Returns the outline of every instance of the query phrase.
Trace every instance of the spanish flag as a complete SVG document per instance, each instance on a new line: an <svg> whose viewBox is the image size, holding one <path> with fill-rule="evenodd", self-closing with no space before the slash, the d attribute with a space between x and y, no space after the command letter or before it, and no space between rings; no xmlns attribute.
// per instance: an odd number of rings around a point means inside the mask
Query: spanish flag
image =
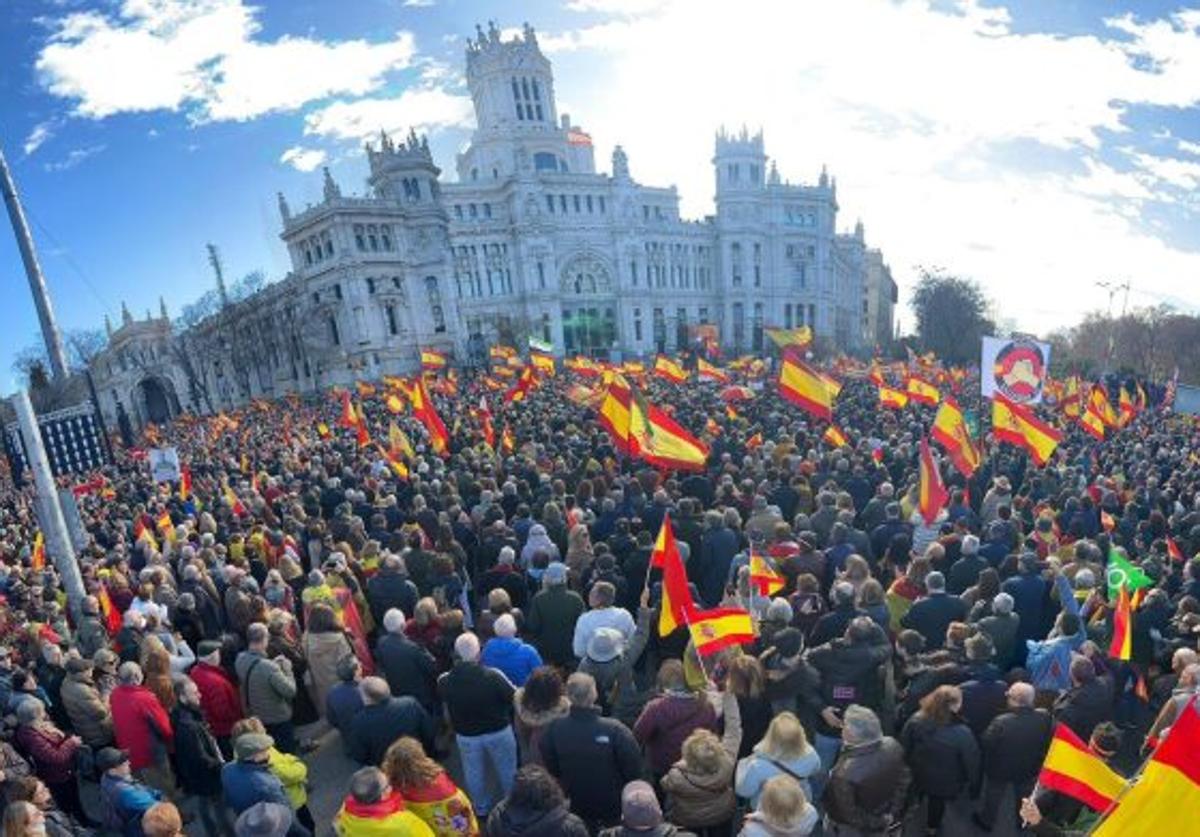
<svg viewBox="0 0 1200 837"><path fill-rule="evenodd" d="M949 494L943 481L927 440L923 437L920 441L919 474L919 509L927 525L932 526L939 513L949 499Z"/></svg>
<svg viewBox="0 0 1200 837"><path fill-rule="evenodd" d="M407 480L410 475L409 467L392 451L384 448L382 445L376 444L376 449L384 458L387 462L390 469L397 478Z"/></svg>
<svg viewBox="0 0 1200 837"><path fill-rule="evenodd" d="M1110 658L1127 661L1131 658L1132 624L1132 608L1127 585L1122 584L1113 617L1113 632L1108 653Z"/></svg>
<svg viewBox="0 0 1200 837"><path fill-rule="evenodd" d="M46 556L45 551L45 542L43 533L39 529L34 538L31 553L31 567L35 570L40 570L44 568Z"/></svg>
<svg viewBox="0 0 1200 837"><path fill-rule="evenodd" d="M436 410L428 395L423 381L418 379L412 389L410 394L414 417L420 421L428 433L433 450L440 455L448 454L449 435L445 425Z"/></svg>
<svg viewBox="0 0 1200 837"><path fill-rule="evenodd" d="M113 602L107 588L106 584L101 583L97 593L97 598L107 632L111 637L120 632L122 625L122 616Z"/></svg>
<svg viewBox="0 0 1200 837"><path fill-rule="evenodd" d="M223 491L225 499L233 514L240 517L247 514L247 510L229 484L226 482L223 487Z"/></svg>
<svg viewBox="0 0 1200 837"><path fill-rule="evenodd" d="M1102 418L1106 426L1114 428L1119 426L1118 417L1109 400L1107 391L1102 385L1096 384L1092 388L1087 404Z"/></svg>
<svg viewBox="0 0 1200 837"><path fill-rule="evenodd" d="M489 355L492 359L503 360L516 354L515 349L511 347L503 345L494 345L489 348Z"/></svg>
<svg viewBox="0 0 1200 837"><path fill-rule="evenodd" d="M386 409L393 414L397 415L402 413L404 410L403 400L397 395L393 393L386 396L385 403Z"/></svg>
<svg viewBox="0 0 1200 837"><path fill-rule="evenodd" d="M906 393L915 402L929 406L936 406L942 397L940 391L933 385L916 376L909 376L906 385Z"/></svg>
<svg viewBox="0 0 1200 837"><path fill-rule="evenodd" d="M790 347L803 348L812 343L813 336L811 328L807 326L801 326L793 329L773 328L763 329L768 337L782 350Z"/></svg>
<svg viewBox="0 0 1200 837"><path fill-rule="evenodd" d="M190 467L184 466L181 470L181 477L180 481L179 494L181 501L186 502L191 495L192 491L192 477Z"/></svg>
<svg viewBox="0 0 1200 837"><path fill-rule="evenodd" d="M931 429L931 437L941 445L958 471L969 479L981 464L981 455L972 440L963 414L956 401L951 397L947 397L940 405Z"/></svg>
<svg viewBox="0 0 1200 837"><path fill-rule="evenodd" d="M822 439L828 444L835 448L839 448L844 447L848 444L848 440L844 433L835 424L830 424L823 434Z"/></svg>
<svg viewBox="0 0 1200 837"><path fill-rule="evenodd" d="M763 438L761 432L757 432L747 439L745 444L748 450L755 450L759 448L763 445Z"/></svg>
<svg viewBox="0 0 1200 837"><path fill-rule="evenodd" d="M691 614L688 625L691 636L699 655L706 656L730 647L752 642L756 639L750 614L743 609L730 607L699 611Z"/></svg>
<svg viewBox="0 0 1200 837"><path fill-rule="evenodd" d="M318 422L316 426L318 437L323 440L328 439L331 434L329 426L324 422Z"/></svg>
<svg viewBox="0 0 1200 837"><path fill-rule="evenodd" d="M351 401L350 391L346 390L341 390L341 396L342 400L341 411L338 422L338 426L348 429L352 429L357 427L358 419Z"/></svg>
<svg viewBox="0 0 1200 837"><path fill-rule="evenodd" d="M606 375L607 387L598 411L600 424L608 431L619 451L628 454L630 450L630 438L629 434L631 401L631 391L628 384L623 377L617 374Z"/></svg>
<svg viewBox="0 0 1200 837"><path fill-rule="evenodd" d="M799 353L793 349L785 351L778 381L778 389L782 396L815 417L832 422L832 406L834 397L824 377L806 363L799 359Z"/></svg>
<svg viewBox="0 0 1200 837"><path fill-rule="evenodd" d="M505 404L522 401L526 398L529 392L536 388L536 381L534 377L532 366L526 366L521 373L516 383L505 393L504 400Z"/></svg>
<svg viewBox="0 0 1200 837"><path fill-rule="evenodd" d="M1070 418L1080 417L1081 413L1081 403L1082 399L1080 390L1081 384L1078 376L1071 375L1066 381L1062 401L1062 408L1065 415Z"/></svg>
<svg viewBox="0 0 1200 837"><path fill-rule="evenodd" d="M685 382L688 378L688 373L675 360L660 355L656 357L654 368L654 372L657 376L676 384Z"/></svg>
<svg viewBox="0 0 1200 837"><path fill-rule="evenodd" d="M402 455L411 461L415 456L415 452L409 440L406 435L394 421L390 423L388 431L388 442L389 452L395 455Z"/></svg>
<svg viewBox="0 0 1200 837"><path fill-rule="evenodd" d="M532 366L544 372L549 376L553 377L556 373L556 369L554 356L551 354L530 350L530 362Z"/></svg>
<svg viewBox="0 0 1200 837"><path fill-rule="evenodd" d="M785 580L774 567L770 559L752 548L750 555L750 583L762 597L770 597L783 588L786 584Z"/></svg>
<svg viewBox="0 0 1200 837"><path fill-rule="evenodd" d="M168 512L165 509L156 520L156 527L159 531L169 543L174 544L176 537L175 527Z"/></svg>
<svg viewBox="0 0 1200 837"><path fill-rule="evenodd" d="M1123 385L1119 392L1119 402L1120 424L1124 426L1130 423L1136 415L1137 409L1133 398Z"/></svg>
<svg viewBox="0 0 1200 837"><path fill-rule="evenodd" d="M366 420L365 414L360 403L357 408L357 413L358 419L356 425L356 435L357 443L360 448L367 447L370 443L370 436Z"/></svg>
<svg viewBox="0 0 1200 837"><path fill-rule="evenodd" d="M907 406L908 400L908 395L903 391L886 386L881 386L878 388L880 405L889 409L900 410Z"/></svg>
<svg viewBox="0 0 1200 837"><path fill-rule="evenodd" d="M1058 431L1036 418L1031 409L1026 406L1016 404L1001 395L997 394L993 397L993 432L996 438L1027 450L1038 466L1044 466L1063 437Z"/></svg>
<svg viewBox="0 0 1200 837"><path fill-rule="evenodd" d="M583 376L594 377L601 375L602 371L598 364L591 359L585 356L578 356L564 360L564 366L568 369L577 373Z"/></svg>
<svg viewBox="0 0 1200 837"><path fill-rule="evenodd" d="M1079 414L1080 424L1088 434L1092 436L1099 441L1103 441L1105 437L1105 430L1106 426L1102 415L1096 411L1090 402Z"/></svg>
<svg viewBox="0 0 1200 837"><path fill-rule="evenodd" d="M1183 562L1186 560L1182 551L1174 539L1168 536L1166 539L1166 544L1169 557L1174 561Z"/></svg>
<svg viewBox="0 0 1200 837"><path fill-rule="evenodd" d="M485 396L481 395L479 405L479 413L481 420L481 425L485 441L489 448L495 448L495 434L492 415Z"/></svg>
<svg viewBox="0 0 1200 837"><path fill-rule="evenodd" d="M1128 837L1132 835L1158 835L1181 834L1194 830L1194 813L1200 805L1200 720L1194 698L1182 711L1165 738L1145 765L1137 781L1123 796L1118 807L1102 820L1092 833L1096 837Z"/></svg>
<svg viewBox="0 0 1200 837"><path fill-rule="evenodd" d="M510 454L514 452L516 445L515 437L510 426L506 425L501 435L501 448L505 453Z"/></svg>
<svg viewBox="0 0 1200 837"><path fill-rule="evenodd" d="M625 361L621 367L623 372L632 376L639 376L645 374L645 367L643 363L639 361Z"/></svg>
<svg viewBox="0 0 1200 837"><path fill-rule="evenodd" d="M678 424L664 411L645 400L639 392L633 391L631 397L629 415L629 435L631 451L648 463L660 468L671 468L683 470L702 470L708 458L710 448Z"/></svg>
<svg viewBox="0 0 1200 837"><path fill-rule="evenodd" d="M692 600L685 569L674 536L668 512L664 517L651 555L650 568L662 569L662 591L658 627L659 637L665 637L687 622L690 614L695 608Z"/></svg>
<svg viewBox="0 0 1200 837"><path fill-rule="evenodd" d="M444 353L440 351L432 349L422 349L420 354L422 370L439 370L447 367L447 359Z"/></svg>
<svg viewBox="0 0 1200 837"><path fill-rule="evenodd" d="M715 365L710 363L702 358L698 358L697 365L697 370L699 378L725 384L730 381L730 376L726 372Z"/></svg>
<svg viewBox="0 0 1200 837"><path fill-rule="evenodd" d="M357 381L356 386L358 393L361 398L367 398L375 395L377 391L375 386L370 383L362 381Z"/></svg>
<svg viewBox="0 0 1200 837"><path fill-rule="evenodd" d="M1145 390L1140 382L1136 382L1136 408L1139 412L1146 409L1148 402L1147 396Z"/></svg>
<svg viewBox="0 0 1200 837"><path fill-rule="evenodd" d="M1105 811L1121 792L1125 784L1124 780L1096 754L1065 724L1058 723L1038 778L1038 784L1045 788L1056 791L1078 800L1096 811Z"/></svg>

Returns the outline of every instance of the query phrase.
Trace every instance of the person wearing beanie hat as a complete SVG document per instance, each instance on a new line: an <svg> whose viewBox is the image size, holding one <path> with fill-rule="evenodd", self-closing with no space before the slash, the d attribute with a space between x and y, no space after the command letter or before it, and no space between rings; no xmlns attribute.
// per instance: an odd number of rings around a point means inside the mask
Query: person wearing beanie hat
<svg viewBox="0 0 1200 837"><path fill-rule="evenodd" d="M258 733L245 733L236 738L234 745L235 761L225 764L220 774L226 805L239 815L256 803L265 802L290 805L288 797L279 778L271 770L269 764L270 752L275 742L269 735Z"/></svg>
<svg viewBox="0 0 1200 837"><path fill-rule="evenodd" d="M505 674L513 685L519 687L523 686L533 670L542 664L542 658L534 647L518 638L516 623L512 614L506 613L497 618L493 626L494 635L483 648L481 659L483 665L493 667Z"/></svg>
<svg viewBox="0 0 1200 837"><path fill-rule="evenodd" d="M567 587L567 569L564 563L555 562L548 565L543 575L543 589L533 597L525 614L527 634L546 663L566 668L573 667L576 663L572 640L578 620L587 608L579 594Z"/></svg>

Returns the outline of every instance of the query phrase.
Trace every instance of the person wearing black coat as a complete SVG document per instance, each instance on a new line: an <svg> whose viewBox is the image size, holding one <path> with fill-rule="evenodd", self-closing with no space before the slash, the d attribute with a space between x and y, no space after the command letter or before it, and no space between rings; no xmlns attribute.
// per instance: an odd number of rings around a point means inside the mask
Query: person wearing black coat
<svg viewBox="0 0 1200 837"><path fill-rule="evenodd" d="M979 539L975 536L969 534L963 537L961 547L961 556L950 568L947 583L948 590L955 595L960 595L978 582L979 576L982 570L991 566L985 558L979 555Z"/></svg>
<svg viewBox="0 0 1200 837"><path fill-rule="evenodd" d="M1112 718L1112 696L1108 681L1097 677L1094 666L1086 657L1076 657L1071 661L1070 672L1072 686L1055 701L1052 712L1055 720L1065 724L1083 740L1087 740L1097 725Z"/></svg>
<svg viewBox="0 0 1200 837"><path fill-rule="evenodd" d="M380 765L389 746L400 737L409 736L420 741L427 755L434 756L435 727L431 717L413 697L392 697L387 683L382 677L367 677L358 685L365 705L351 720L349 726L348 755L363 765Z"/></svg>
<svg viewBox="0 0 1200 837"><path fill-rule="evenodd" d="M383 559L378 573L367 582L366 596L372 615L377 625L382 625L387 611L393 608L398 609L407 616L412 616L419 596L416 585L408 578L403 561L400 557L389 553Z"/></svg>
<svg viewBox="0 0 1200 837"><path fill-rule="evenodd" d="M939 572L930 572L926 578L925 583L928 595L914 603L901 620L902 627L918 631L925 638L925 646L928 650L941 649L944 645L948 626L955 621L965 622L968 614L966 604L958 596L947 593L945 589L945 577Z"/></svg>
<svg viewBox="0 0 1200 837"><path fill-rule="evenodd" d="M614 719L602 717L596 703L597 696L595 681L591 675L576 672L567 679L566 692L571 706L567 716L554 720L544 728L539 744L544 764L551 775L557 778L570 799L572 811L593 829L613 826L621 821L621 792L627 783L642 777L644 766L637 742L629 728Z"/></svg>
<svg viewBox="0 0 1200 837"><path fill-rule="evenodd" d="M1001 671L990 661L993 655L991 642L985 633L967 639L965 646L967 661L962 681L959 685L963 695L962 716L977 738L982 735L993 719L1005 710L1008 686Z"/></svg>
<svg viewBox="0 0 1200 837"><path fill-rule="evenodd" d="M394 608L386 612L381 623L387 631L376 645L374 655L380 673L386 680L394 696L411 696L428 712L437 714L436 681L436 660L426 649L409 639L404 632L405 624L404 613Z"/></svg>
<svg viewBox="0 0 1200 837"><path fill-rule="evenodd" d="M175 682L176 704L171 713L175 752L175 773L181 790L194 800L207 834L215 835L225 833L222 801L222 784L221 773L224 762L216 740L202 714L200 693L195 683L188 677Z"/></svg>
<svg viewBox="0 0 1200 837"><path fill-rule="evenodd" d="M988 832L994 827L998 810L1005 793L1012 787L1015 812L1021 801L1032 792L1053 735L1054 721L1046 711L1034 708L1035 690L1029 683L1017 682L1008 688L1006 697L1008 710L998 716L988 725L981 738L984 771L987 782L980 810L975 816L975 823Z"/></svg>
<svg viewBox="0 0 1200 837"><path fill-rule="evenodd" d="M518 769L511 792L493 810L485 822L483 833L486 837L588 837L590 832L581 819L569 810L568 802L555 778L539 765L531 764Z"/></svg>
<svg viewBox="0 0 1200 837"><path fill-rule="evenodd" d="M978 746L970 729L959 717L962 705L961 691L956 686L941 686L921 701L921 710L907 722L901 732L900 739L913 774L915 790L926 801L926 825L931 833L940 828L947 804L966 793L975 794L980 782L980 755Z"/></svg>

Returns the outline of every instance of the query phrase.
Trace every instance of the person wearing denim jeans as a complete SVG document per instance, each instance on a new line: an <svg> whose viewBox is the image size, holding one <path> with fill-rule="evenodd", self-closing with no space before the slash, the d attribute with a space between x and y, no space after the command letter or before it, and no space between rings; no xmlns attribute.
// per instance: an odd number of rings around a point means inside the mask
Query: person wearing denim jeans
<svg viewBox="0 0 1200 837"><path fill-rule="evenodd" d="M483 820L497 801L489 792L487 765L490 764L502 796L510 791L517 766L517 745L512 725L514 686L499 670L480 665L480 642L473 633L465 632L456 639L454 648L455 662L451 670L441 676L438 682L438 690L455 733L464 773L464 783L478 817Z"/></svg>

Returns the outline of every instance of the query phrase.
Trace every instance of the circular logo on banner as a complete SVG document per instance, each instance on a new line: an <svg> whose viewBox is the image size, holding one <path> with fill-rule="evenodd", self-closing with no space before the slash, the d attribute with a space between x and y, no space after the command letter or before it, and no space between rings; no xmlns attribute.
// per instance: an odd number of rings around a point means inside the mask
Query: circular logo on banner
<svg viewBox="0 0 1200 837"><path fill-rule="evenodd" d="M997 353L993 369L995 389L1014 402L1025 403L1037 399L1041 392L1045 376L1045 358L1040 347L1035 341L1019 338L1011 341Z"/></svg>
<svg viewBox="0 0 1200 837"><path fill-rule="evenodd" d="M1127 571L1122 567L1111 565L1106 570L1106 582L1110 589L1118 589L1122 586L1129 584L1130 580Z"/></svg>

